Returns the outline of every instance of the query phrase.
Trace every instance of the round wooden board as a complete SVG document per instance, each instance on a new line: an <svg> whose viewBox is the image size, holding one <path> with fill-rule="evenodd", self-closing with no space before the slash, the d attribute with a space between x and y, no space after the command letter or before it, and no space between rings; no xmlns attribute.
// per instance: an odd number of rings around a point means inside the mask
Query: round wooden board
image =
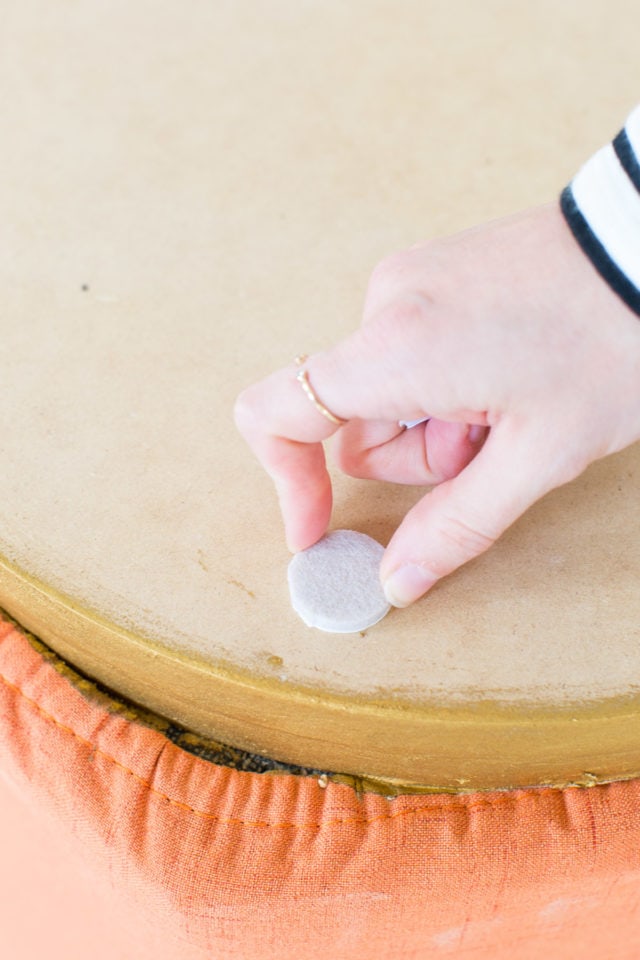
<svg viewBox="0 0 640 960"><path fill-rule="evenodd" d="M67 6L12 0L2 38L0 132L6 145L0 176L3 375L0 492L0 604L75 666L134 700L204 734L294 763L444 790L607 780L640 774L639 447L594 465L582 478L536 505L489 553L452 576L412 609L394 612L364 635L332 636L306 628L290 608L286 582L287 555L272 487L235 432L230 410L241 387L299 354L321 348L357 326L368 275L379 258L395 249L554 197L582 161L621 126L637 95L634 15L621 3L591 2L571 10L554 4L394 3L192 3L188 17L177 2ZM335 473L335 526L359 529L384 542L421 491L351 480Z"/></svg>

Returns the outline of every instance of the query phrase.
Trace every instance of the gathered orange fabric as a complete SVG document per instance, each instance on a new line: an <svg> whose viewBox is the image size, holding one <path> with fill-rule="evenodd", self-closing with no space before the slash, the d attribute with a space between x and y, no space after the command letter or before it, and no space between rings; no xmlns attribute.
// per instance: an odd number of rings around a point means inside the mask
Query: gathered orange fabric
<svg viewBox="0 0 640 960"><path fill-rule="evenodd" d="M640 781L581 789L536 789L468 795L405 796L390 800L332 783L323 788L315 778L245 773L218 766L181 750L160 733L111 712L88 699L36 651L20 631L0 622L0 814L14 844L12 864L26 864L23 883L48 884L28 858L64 865L67 908L48 920L47 960L76 960L68 946L67 926L83 922L72 894L105 921L91 955L132 960L291 960L300 958L343 960L425 960L429 958L589 960L629 960L640 955ZM13 875L0 899L0 923L12 922L24 903L23 927L37 923L38 905L30 891L19 891ZM1 808L6 783L13 788Z"/></svg>

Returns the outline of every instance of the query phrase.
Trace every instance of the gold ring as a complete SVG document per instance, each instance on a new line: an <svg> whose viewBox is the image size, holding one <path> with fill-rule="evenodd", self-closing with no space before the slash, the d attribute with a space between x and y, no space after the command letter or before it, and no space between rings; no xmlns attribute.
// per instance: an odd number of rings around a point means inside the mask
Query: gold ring
<svg viewBox="0 0 640 960"><path fill-rule="evenodd" d="M344 425L347 421L337 416L328 409L320 400L314 391L310 383L308 374L303 365L309 357L306 355L300 355L295 358L294 363L300 367L295 377L301 385L304 392L308 398L318 411L321 414L332 423L338 425Z"/></svg>

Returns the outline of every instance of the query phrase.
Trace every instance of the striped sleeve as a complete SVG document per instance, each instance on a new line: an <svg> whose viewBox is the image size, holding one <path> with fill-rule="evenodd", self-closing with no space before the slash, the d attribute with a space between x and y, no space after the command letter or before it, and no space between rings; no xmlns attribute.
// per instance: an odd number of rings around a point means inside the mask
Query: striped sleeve
<svg viewBox="0 0 640 960"><path fill-rule="evenodd" d="M577 241L600 274L630 308L640 315L640 105L631 114L624 127L613 141L591 157L561 194L560 202L562 211Z"/></svg>

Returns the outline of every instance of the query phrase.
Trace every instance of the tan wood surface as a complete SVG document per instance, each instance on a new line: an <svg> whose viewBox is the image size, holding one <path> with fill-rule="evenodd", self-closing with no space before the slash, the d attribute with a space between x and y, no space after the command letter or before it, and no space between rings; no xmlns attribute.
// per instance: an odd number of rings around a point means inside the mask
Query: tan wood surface
<svg viewBox="0 0 640 960"><path fill-rule="evenodd" d="M0 604L80 669L131 698L200 732L288 761L410 784L455 789L603 780L640 774L640 539L638 535L640 452L637 446L592 467L582 478L536 505L488 554L456 573L411 610L395 611L363 636L332 636L306 628L290 608L286 583L287 555L272 487L234 430L230 411L239 389L300 353L317 350L357 325L368 274L383 254L554 197L583 159L617 131L640 94L636 46L640 17L621 2L555 3L332 2L86 2L63 4L10 0L0 38L0 137L0 290L3 363L0 439ZM351 480L336 475L335 527L357 528L385 542L419 491Z"/></svg>

